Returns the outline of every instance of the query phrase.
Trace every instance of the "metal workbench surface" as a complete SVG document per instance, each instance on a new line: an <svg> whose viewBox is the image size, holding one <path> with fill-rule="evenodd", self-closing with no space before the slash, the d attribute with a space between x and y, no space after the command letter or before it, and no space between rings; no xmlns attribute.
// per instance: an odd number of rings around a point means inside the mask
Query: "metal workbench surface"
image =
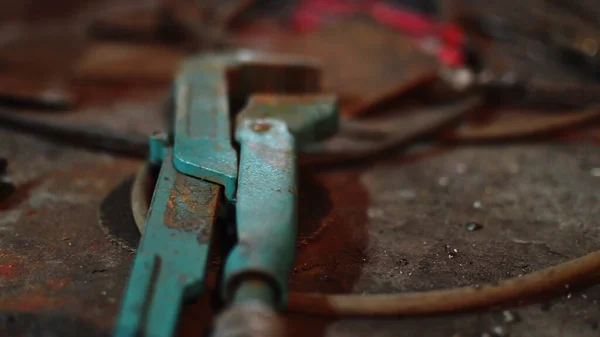
<svg viewBox="0 0 600 337"><path fill-rule="evenodd" d="M392 156L373 162L325 171L304 170L301 177L300 206L302 239L299 245L297 266L291 282L292 291L378 293L436 289L498 281L556 264L600 248L597 217L600 194L600 152L595 144L532 144L524 145L441 148L414 157ZM1 154L9 159L10 175L18 187L16 194L3 204L0 214L0 312L0 331L7 336L108 336L133 256L130 247L136 244L135 226L129 215L127 181L141 162L50 143L3 129L0 133ZM597 336L600 293L598 286L585 289L568 289L562 294L503 311L389 319L345 319L333 320L297 315L286 316L291 336L321 335L328 336L422 336L477 336L487 332L503 332L512 336ZM184 309L181 336L196 335L208 326L210 309L205 298ZM99 215L101 207L111 215L101 223ZM478 230L468 231L468 222L479 223Z"/></svg>

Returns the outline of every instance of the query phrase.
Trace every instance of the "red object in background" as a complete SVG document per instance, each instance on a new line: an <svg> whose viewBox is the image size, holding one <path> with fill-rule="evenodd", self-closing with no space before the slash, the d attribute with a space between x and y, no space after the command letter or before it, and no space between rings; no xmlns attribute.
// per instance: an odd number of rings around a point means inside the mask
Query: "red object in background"
<svg viewBox="0 0 600 337"><path fill-rule="evenodd" d="M344 17L360 13L366 14L372 17L377 21L387 26L404 32L411 35L419 36L433 33L436 29L437 23L432 18L397 5L393 5L381 0L369 0L365 1L353 0L302 0L294 13L292 20L294 30L304 32L317 28L321 24L329 18Z"/></svg>
<svg viewBox="0 0 600 337"><path fill-rule="evenodd" d="M465 59L462 47L465 41L464 33L461 27L452 24L448 25L440 24L432 18L397 5L393 5L381 0L369 0L365 1L355 0L302 0L292 18L292 27L295 32L307 33L316 29L329 19L349 16L361 13L367 14L380 23L386 26L417 38L433 37L439 40L440 45L434 53L440 62L446 66L457 67L464 65Z"/></svg>
<svg viewBox="0 0 600 337"><path fill-rule="evenodd" d="M456 68L463 66L465 62L465 58L461 49L448 45L442 45L437 53L437 57L440 62L447 67Z"/></svg>
<svg viewBox="0 0 600 337"><path fill-rule="evenodd" d="M455 24L447 24L449 25L444 25L440 35L443 40L450 44L456 46L465 44L465 38L463 29L459 26Z"/></svg>
<svg viewBox="0 0 600 337"><path fill-rule="evenodd" d="M440 38L442 45L437 55L439 61L446 66L451 67L459 67L465 65L465 57L463 47L466 42L465 34L462 28L455 24L450 24L440 27Z"/></svg>
<svg viewBox="0 0 600 337"><path fill-rule="evenodd" d="M299 11L294 14L292 21L292 26L294 31L301 33L307 33L316 29L322 22L322 18L320 15L313 13L309 11Z"/></svg>

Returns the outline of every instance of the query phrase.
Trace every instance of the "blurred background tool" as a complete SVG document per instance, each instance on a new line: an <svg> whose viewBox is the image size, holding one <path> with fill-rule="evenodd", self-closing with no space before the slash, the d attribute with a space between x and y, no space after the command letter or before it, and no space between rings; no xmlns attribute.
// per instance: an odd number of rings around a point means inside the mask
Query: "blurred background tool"
<svg viewBox="0 0 600 337"><path fill-rule="evenodd" d="M113 40L157 42L170 43L183 43L193 49L212 47L217 47L225 42L227 30L239 20L241 15L255 4L256 0L195 1L169 0L161 0L159 6L140 6L119 11L117 8L110 8L102 15L94 19L89 28L90 34L96 38Z"/></svg>

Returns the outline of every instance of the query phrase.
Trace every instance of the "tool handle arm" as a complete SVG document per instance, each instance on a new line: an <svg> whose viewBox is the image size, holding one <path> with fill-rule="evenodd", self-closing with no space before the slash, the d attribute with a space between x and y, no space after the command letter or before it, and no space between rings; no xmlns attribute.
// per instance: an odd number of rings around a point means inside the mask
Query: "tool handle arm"
<svg viewBox="0 0 600 337"><path fill-rule="evenodd" d="M242 122L235 135L240 145L240 161L236 209L238 241L226 260L223 292L226 300L231 300L239 286L246 280L258 280L268 283L275 289L277 306L285 305L288 279L293 267L295 253L297 228L296 156L294 139L284 122L276 119L253 119Z"/></svg>

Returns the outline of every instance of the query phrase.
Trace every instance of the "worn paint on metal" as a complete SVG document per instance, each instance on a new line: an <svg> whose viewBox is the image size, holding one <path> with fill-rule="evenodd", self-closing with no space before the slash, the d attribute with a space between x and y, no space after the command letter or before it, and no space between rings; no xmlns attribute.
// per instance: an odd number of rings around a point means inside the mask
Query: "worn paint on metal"
<svg viewBox="0 0 600 337"><path fill-rule="evenodd" d="M146 335L150 332L153 337L169 336L173 334L182 304L185 299L199 294L204 286L209 250L208 239L216 217L217 204L222 189L217 185L198 179L183 176L176 171L168 154L161 169L145 227L145 231L139 246L116 327L115 336L120 337Z"/></svg>
<svg viewBox="0 0 600 337"><path fill-rule="evenodd" d="M230 103L244 101L250 94L260 92L293 93L317 90L319 83L319 71L314 62L293 56L263 54L245 51L216 54L205 54L191 59L183 64L174 85L175 109L175 124L173 158L175 167L183 173L220 184L224 187L226 199L235 199L235 194L238 164L237 155L232 143L230 116L234 111Z"/></svg>
<svg viewBox="0 0 600 337"><path fill-rule="evenodd" d="M318 86L318 71L313 65L288 57L276 57L245 52L200 56L185 63L175 83L175 116L173 154L165 156L167 143L155 135L151 141L151 161L156 164L163 162L146 223L117 325L116 337L134 336L139 334L163 337L172 336L185 295L198 295L203 286L210 241L210 230L215 221L221 189L236 208L238 241L225 263L224 288L226 299L256 297L265 304L282 307L286 304L288 279L293 268L297 233L296 145L327 136L337 129L338 122L335 98L331 96L258 96L240 113L234 139L231 134L229 103L245 101L253 93L264 90L284 94L313 92ZM270 290L237 294L238 285L246 281L255 282L258 277ZM234 141L240 143L239 167Z"/></svg>
<svg viewBox="0 0 600 337"><path fill-rule="evenodd" d="M324 95L314 95L319 88L320 74L315 62L287 55L256 54L245 50L231 53L207 54L191 59L183 65L175 85L176 109L173 156L175 167L183 173L223 185L227 199L235 201L238 239L225 264L224 295L227 300L233 298L237 284L245 279L260 276L273 285L279 299L278 305L284 305L287 294L287 283L294 261L297 210L296 191L296 146L329 136L336 130L338 125L336 97ZM240 144L239 162L232 143L230 117L236 107L229 105L249 101L236 120L235 140ZM170 199L172 207L178 205ZM259 95L255 93L271 93Z"/></svg>
<svg viewBox="0 0 600 337"><path fill-rule="evenodd" d="M149 138L149 162L155 165L160 165L162 162L167 152L168 140L168 135L164 132L154 132Z"/></svg>
<svg viewBox="0 0 600 337"><path fill-rule="evenodd" d="M248 120L273 119L283 121L289 131L294 137L296 145L295 149L304 145L330 136L338 129L339 121L337 107L337 100L335 95L311 94L313 95L267 95L261 94L250 97L247 105L237 117L238 124L242 124Z"/></svg>
<svg viewBox="0 0 600 337"><path fill-rule="evenodd" d="M273 286L276 296L276 306L283 307L287 300L288 280L294 264L297 232L297 160L296 148L301 144L328 136L336 131L338 123L337 107L335 97L314 95L298 96L282 96L262 95L251 97L247 106L237 117L238 124L235 135L240 147L240 162L236 206L238 242L232 250L226 261L224 271L224 295L226 300L258 296L262 293L252 291L248 294L238 294L246 288L241 285L246 280L253 282L258 278Z"/></svg>
<svg viewBox="0 0 600 337"><path fill-rule="evenodd" d="M217 183L225 187L225 195L232 200L235 189L235 181L237 177L237 156L230 139L229 112L227 97L224 92L225 80L223 71L204 71L197 74L184 76L178 80L175 87L176 93L176 104L174 146L174 165L180 172Z"/></svg>
<svg viewBox="0 0 600 337"><path fill-rule="evenodd" d="M270 130L263 132L257 132L252 129L253 121L245 121L236 132L237 138L241 145L238 189L236 207L238 242L231 252L225 264L225 295L229 300L235 293L234 286L250 273L254 274L259 273L270 279L275 284L279 298L285 298L287 293L287 280L292 271L295 253L297 206L295 195L288 191L296 188L296 169L297 159L294 152L295 142L283 121L268 119L260 122L271 124Z"/></svg>
<svg viewBox="0 0 600 337"><path fill-rule="evenodd" d="M171 190L164 215L164 223L170 228L176 228L188 231L195 232L199 243L204 244L208 244L210 239L212 225L216 220L216 211L219 203L218 194L214 191L219 188L215 184L207 188L205 184L198 184L195 178L183 175L177 175L175 178L176 181ZM167 176L162 179L170 179Z"/></svg>

